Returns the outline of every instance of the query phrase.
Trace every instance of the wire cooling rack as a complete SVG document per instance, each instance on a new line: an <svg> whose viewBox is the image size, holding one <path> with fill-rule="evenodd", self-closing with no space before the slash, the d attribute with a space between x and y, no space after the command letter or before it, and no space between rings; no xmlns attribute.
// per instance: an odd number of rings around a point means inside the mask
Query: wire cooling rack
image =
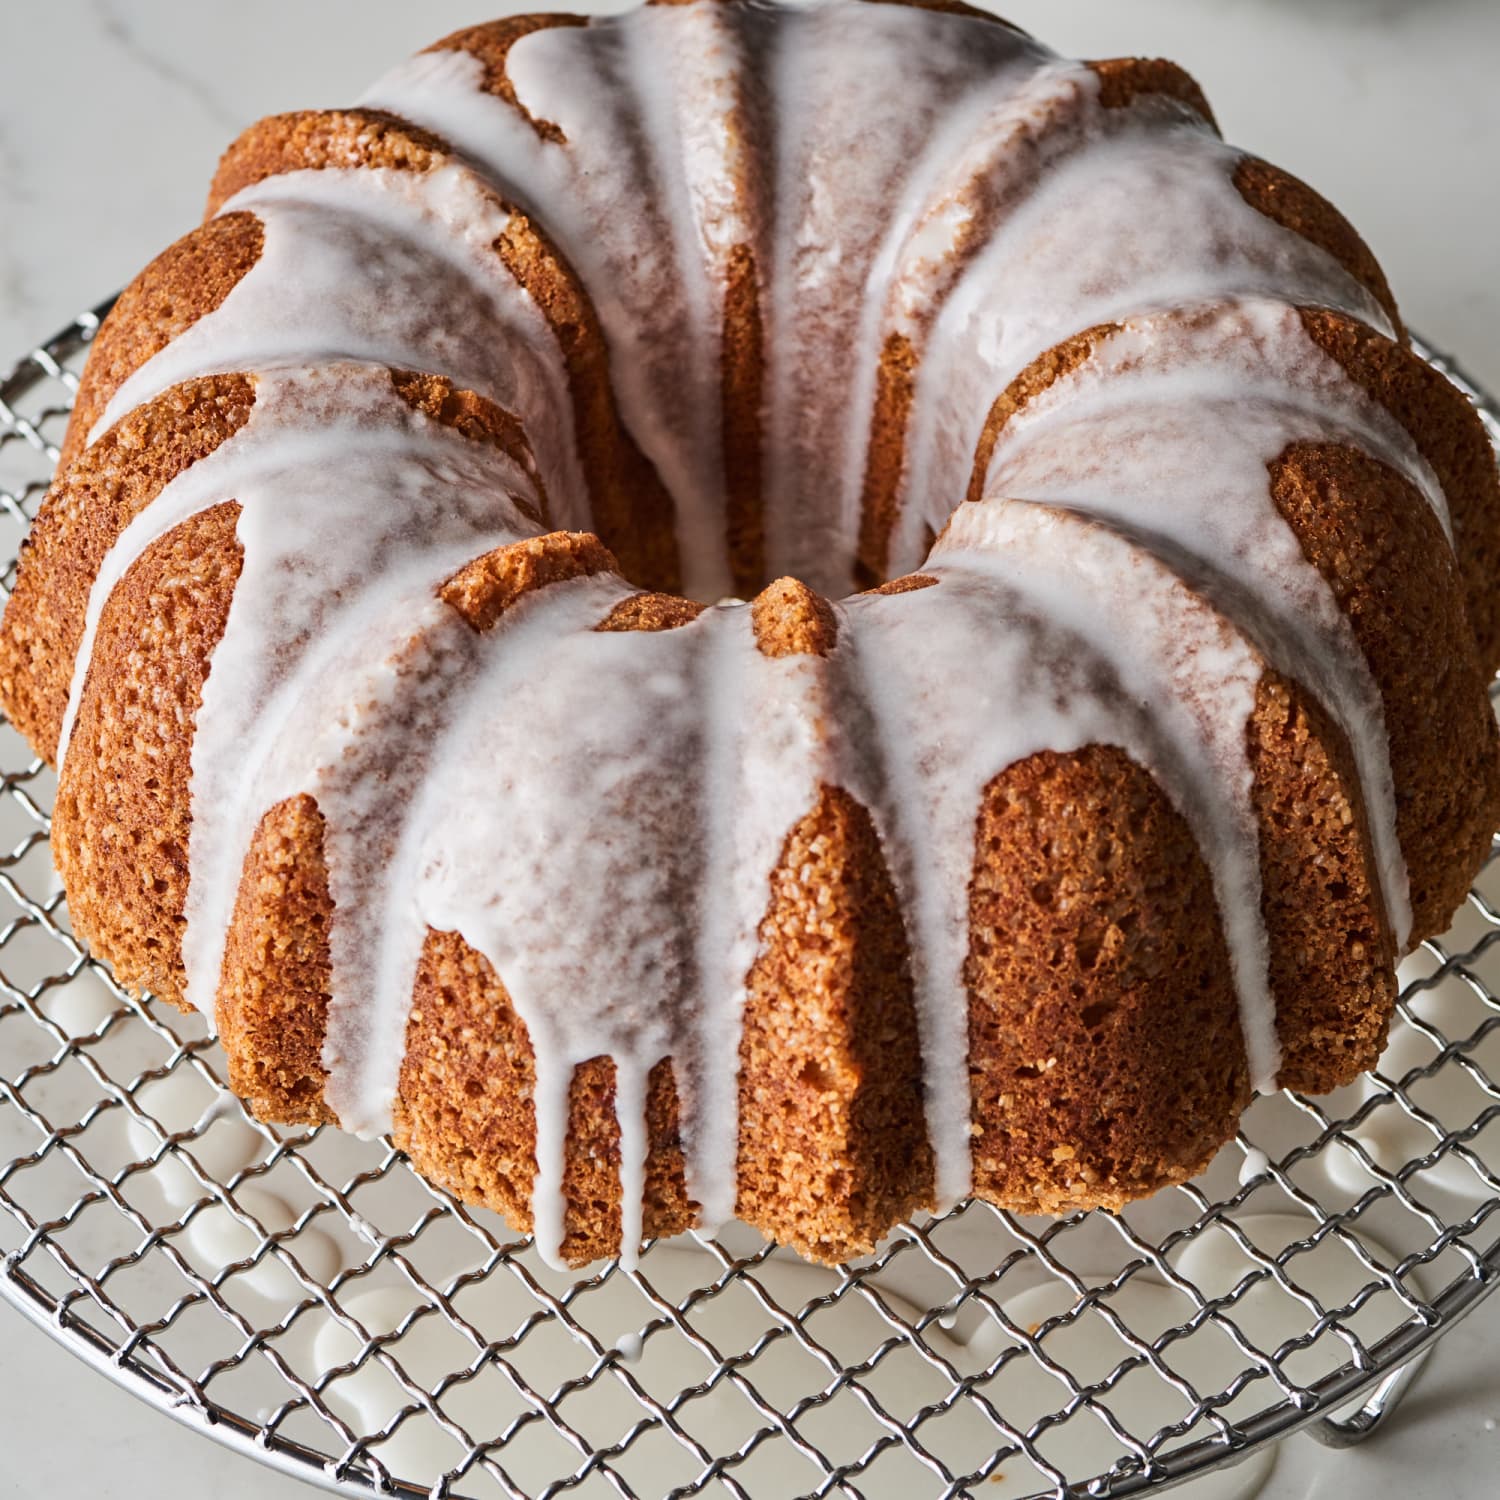
<svg viewBox="0 0 1500 1500"><path fill-rule="evenodd" d="M71 935L47 848L53 777L6 725L0 725L0 929L0 1295L79 1356L154 1406L276 1466L343 1494L563 1496L1125 1496L1255 1460L1300 1426L1338 1447L1377 1427L1428 1346L1494 1288L1500 1260L1492 1217L1500 1204L1500 959L1500 864L1491 858L1449 934L1406 961L1399 1021L1377 1075L1326 1100L1284 1095L1259 1101L1206 1175L1124 1212L1030 1221L976 1203L898 1229L875 1257L834 1272L805 1265L741 1229L652 1245L637 1267L574 1277L549 1270L498 1218L462 1206L415 1176L388 1143L256 1125L221 1085L222 1056L198 1019L124 993ZM8 594L19 545L42 498L99 309L24 358L0 387L0 582ZM1476 399L1497 439L1496 409L1444 360L1435 361Z"/></svg>

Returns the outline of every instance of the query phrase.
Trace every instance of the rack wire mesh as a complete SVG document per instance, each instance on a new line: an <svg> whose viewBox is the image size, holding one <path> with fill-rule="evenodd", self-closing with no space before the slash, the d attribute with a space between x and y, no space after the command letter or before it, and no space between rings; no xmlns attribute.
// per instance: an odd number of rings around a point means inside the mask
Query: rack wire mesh
<svg viewBox="0 0 1500 1500"><path fill-rule="evenodd" d="M47 847L53 776L7 725L0 732L0 1296L97 1368L157 1407L277 1466L344 1494L731 1496L1129 1495L1243 1462L1301 1426L1340 1446L1376 1427L1428 1346L1494 1288L1500 1255L1490 1220L1500 1204L1500 863L1491 858L1449 934L1406 960L1398 1026L1376 1075L1322 1101L1289 1094L1261 1100L1205 1176L1121 1213L1031 1221L976 1203L899 1228L875 1256L837 1271L809 1267L742 1230L653 1245L633 1271L612 1263L583 1276L552 1272L498 1218L465 1207L415 1176L388 1143L257 1125L221 1085L221 1056L200 1020L123 992L72 936ZM99 308L24 358L0 385L0 585L8 595L19 547L44 492ZM1498 441L1497 409L1448 362L1423 351L1473 396Z"/></svg>

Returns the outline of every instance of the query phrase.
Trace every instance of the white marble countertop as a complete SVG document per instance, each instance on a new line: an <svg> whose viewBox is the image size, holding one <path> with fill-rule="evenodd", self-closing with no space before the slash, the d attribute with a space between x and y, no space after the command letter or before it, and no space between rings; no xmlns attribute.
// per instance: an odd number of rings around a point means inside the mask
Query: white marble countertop
<svg viewBox="0 0 1500 1500"><path fill-rule="evenodd" d="M0 365L127 281L146 259L195 222L217 154L240 127L266 112L349 101L388 63L449 30L508 8L499 0L264 0L252 7L187 0L53 0L0 11ZM1006 13L1063 50L1086 55L1161 54L1183 62L1205 86L1228 137L1307 178L1349 214L1382 260L1409 324L1500 388L1500 281L1492 248L1500 228L1500 93L1492 77L1500 52L1500 8L1490 0L1080 0L1011 0ZM308 1494L302 1487L181 1429L100 1380L16 1316L0 1311L0 1497L216 1494L217 1500ZM1473 1317L1439 1350L1388 1433L1365 1449L1336 1455L1300 1439L1285 1446L1263 1495L1279 1500L1446 1495L1462 1500L1493 1496L1500 1459L1500 1371L1491 1355L1500 1306Z"/></svg>

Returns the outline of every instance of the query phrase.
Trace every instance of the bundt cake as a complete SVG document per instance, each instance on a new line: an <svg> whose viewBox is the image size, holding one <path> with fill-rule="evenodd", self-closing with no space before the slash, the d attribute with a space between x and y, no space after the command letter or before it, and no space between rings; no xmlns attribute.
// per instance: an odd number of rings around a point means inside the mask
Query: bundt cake
<svg viewBox="0 0 1500 1500"><path fill-rule="evenodd" d="M1396 958L1451 918L1498 822L1500 761L1484 683L1500 661L1500 506L1493 455L1471 406L1408 347L1385 278L1355 231L1309 187L1222 142L1199 87L1167 61L1065 61L1004 22L955 2L692 0L605 19L543 14L464 29L394 70L354 108L270 117L229 147L204 222L145 269L100 328L0 632L0 692L10 718L60 771L53 841L75 928L127 983L214 1018L233 1085L262 1119L390 1133L421 1173L533 1233L543 1254L575 1264L733 1215L824 1261L864 1253L903 1216L971 1194L1026 1213L1117 1206L1200 1170L1258 1089L1328 1090L1368 1067L1384 1044Z"/></svg>

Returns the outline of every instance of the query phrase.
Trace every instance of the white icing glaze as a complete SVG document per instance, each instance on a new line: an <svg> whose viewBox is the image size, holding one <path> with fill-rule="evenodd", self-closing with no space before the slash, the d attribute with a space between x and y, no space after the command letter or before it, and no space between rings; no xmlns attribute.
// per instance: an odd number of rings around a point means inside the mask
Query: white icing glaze
<svg viewBox="0 0 1500 1500"><path fill-rule="evenodd" d="M1430 1126L1387 1095L1387 1087L1369 1073L1360 1079L1359 1090L1364 1099L1379 1098L1383 1101L1348 1132L1380 1170L1394 1174L1408 1163L1438 1151L1442 1133L1462 1133L1484 1117L1491 1104L1489 1092L1457 1057L1426 1077L1415 1077L1405 1088L1406 1097L1435 1123ZM1464 1058L1489 1079L1500 1069L1500 1031L1484 1029L1490 1013L1486 1005L1462 984L1451 980L1435 989L1423 988L1407 1000L1416 1018L1450 1041L1464 1044ZM1377 1064L1379 1075L1393 1085L1401 1085L1414 1071L1430 1068L1439 1051L1431 1039L1400 1015L1393 1018L1388 1043ZM1441 1191L1477 1201L1489 1191L1462 1151L1449 1148L1409 1181L1417 1192ZM1319 1164L1336 1186L1356 1197L1369 1190L1377 1180L1355 1151L1339 1144L1322 1153ZM1479 1161L1500 1131L1493 1120L1465 1143Z"/></svg>
<svg viewBox="0 0 1500 1500"><path fill-rule="evenodd" d="M973 822L983 789L998 772L1040 750L1070 751L1094 744L1119 745L1155 774L1196 833L1212 873L1240 994L1247 1052L1256 1087L1272 1087L1278 1058L1260 902L1259 858L1245 731L1262 662L1234 628L1149 554L1107 530L1041 507L986 503L961 506L924 571L940 579L939 586L889 597L862 596L846 604L861 661L860 692L869 705L890 789L854 788L873 806L911 932L923 1056L946 1086L926 1097L941 1199L959 1196L968 1186L968 1090L955 1084L966 1074L967 1028L962 970L968 947L968 885L973 863ZM963 668L982 661L982 677Z"/></svg>
<svg viewBox="0 0 1500 1500"><path fill-rule="evenodd" d="M1266 1153L1258 1148L1252 1147L1246 1151L1238 1172L1238 1181L1241 1186L1245 1186L1269 1172L1271 1163Z"/></svg>
<svg viewBox="0 0 1500 1500"><path fill-rule="evenodd" d="M711 99L731 86L713 57L724 23L716 6L690 6L677 17L642 9L631 27L601 24L537 32L511 53L508 71L521 102L564 133L568 149L545 140L519 112L481 92L478 61L462 53L425 53L411 60L399 84L377 86L362 102L404 113L419 125L440 119L439 133L481 165L503 194L537 213L591 292L610 345L612 380L623 415L675 498L689 592L703 598L724 594L731 584L722 540L724 492L718 373L724 295L710 265L720 236L704 232L704 214L732 232L736 214L713 193L725 145L716 115L682 110L678 89L693 80ZM629 234L600 233L600 225L629 225ZM651 256L635 253L642 239L655 245ZM403 111L408 96L430 106ZM678 62L669 68L656 55L662 50ZM654 86L636 90L643 77Z"/></svg>
<svg viewBox="0 0 1500 1500"><path fill-rule="evenodd" d="M178 477L121 534L92 589L79 661L88 661L103 604L132 561L176 525L216 503L235 500L244 559L227 625L204 688L193 745L191 868L183 946L189 1000L210 1017L245 851L264 812L285 798L312 792L323 810L331 895L343 916L330 934L335 986L329 1016L330 1104L352 1130L386 1128L389 1106L370 1117L346 1091L345 1052L362 1053L371 1034L401 1055L404 1015L423 935L413 912L395 901L389 871L408 803L398 795L403 778L421 768L416 754L455 674L439 670L472 649L470 629L434 597L438 587L472 557L539 530L510 498L537 501L526 473L494 447L466 441L404 406L382 367L334 364L260 374L250 418L234 437ZM83 679L76 675L61 738L60 761L65 758ZM355 1042L346 1041L344 1020L353 1003ZM403 1003L378 1004L395 987ZM398 677L403 695L389 710Z"/></svg>
<svg viewBox="0 0 1500 1500"><path fill-rule="evenodd" d="M341 1287L338 1303L360 1332L313 1308L298 1321L314 1329L310 1353L322 1371L353 1365L370 1338L378 1338L419 1390L443 1389L442 1412L473 1435L499 1433L527 1412L526 1397L497 1370L481 1368L472 1378L452 1379L475 1363L473 1346L413 1288L359 1280ZM542 1328L530 1369L549 1391L574 1381L568 1404L581 1431L621 1434L638 1421L639 1402L632 1388L617 1378L579 1379L594 1363L596 1345L649 1391L677 1380L701 1358L690 1338L659 1321L647 1337L640 1330L652 1311L632 1279L610 1275L588 1291L588 1321L554 1318ZM840 1285L833 1272L779 1253L757 1264L757 1283L779 1308L812 1313L821 1339L851 1362L866 1358L891 1336L886 1307L914 1322L922 1312L882 1283L879 1299L837 1295ZM452 1302L456 1313L476 1329L513 1328L535 1320L535 1297L518 1277L482 1276L450 1246L440 1262L448 1279L469 1275ZM462 1462L466 1447L430 1421L411 1417L372 1450L396 1474L425 1490ZM413 1399L374 1356L326 1385L327 1403L371 1433L385 1429ZM733 1453L749 1433L744 1397L730 1382L720 1381L696 1394L692 1402L693 1436L712 1453ZM654 1284L697 1285L712 1281L723 1269L713 1254L686 1239L654 1250L647 1265ZM810 1391L806 1354L791 1340L768 1341L754 1360L758 1383L780 1391ZM805 1460L788 1444L758 1448L754 1484L764 1494L790 1496L806 1489ZM524 1493L541 1493L556 1477L556 1458L546 1445L511 1444L504 1459L507 1478ZM862 1387L891 1410L912 1402L912 1372L885 1357L862 1376ZM994 1428L973 1403L953 1411L944 1428L947 1441L981 1453ZM754 1304L715 1299L709 1337L755 1337ZM846 1390L822 1409L835 1421L858 1423L864 1407ZM963 1351L951 1338L929 1327L925 1338L948 1359L961 1359Z"/></svg>
<svg viewBox="0 0 1500 1500"><path fill-rule="evenodd" d="M185 958L190 999L211 1013L245 850L267 809L300 793L317 799L334 902L326 1098L346 1128L388 1129L426 930L457 931L501 976L536 1052L536 1243L559 1252L569 1084L577 1064L602 1054L614 1065L627 1255L641 1238L649 1071L672 1059L689 1191L710 1226L734 1213L740 1018L773 868L822 785L845 788L871 811L906 916L938 1194L950 1202L970 1187L965 964L976 809L990 780L1030 754L1114 744L1152 772L1198 838L1220 905L1254 1083L1273 1087L1278 1059L1246 734L1267 660L1317 692L1350 738L1365 792L1384 895L1400 937L1410 922L1381 706L1348 625L1272 504L1265 465L1296 439L1353 441L1414 480L1447 524L1440 490L1403 435L1305 337L1292 305L1322 303L1387 328L1384 312L1328 255L1254 211L1232 185L1237 158L1182 106L1157 98L1107 110L1094 73L989 22L830 0L807 8L670 6L524 36L507 61L519 108L483 90L479 60L458 52L423 54L385 78L366 99L441 134L463 157L431 171L302 170L254 184L224 207L262 221L264 252L224 301L124 383L95 431L176 382L213 371L253 371L257 400L244 428L173 482L126 528L95 581L61 744L67 748L103 603L142 550L201 509L234 499L245 560L197 717ZM579 274L598 311L621 415L673 495L687 591L711 599L729 592L721 360L727 276L741 246L756 257L766 355L763 416L768 567L842 594L853 574L878 359L893 336L919 354L892 550L896 571L918 562L925 528L948 526L927 567L936 587L844 601L831 655L772 658L757 650L752 613L729 599L673 631L603 634L594 628L632 588L610 573L529 593L482 635L436 599L438 586L473 556L550 528L591 525L561 350L542 313L493 251L511 203L532 214ZM382 366L445 373L520 417L536 469L420 417L397 398ZM1124 329L1004 428L978 505L960 505L991 401L1037 354L1104 321ZM902 108L850 109L859 92Z"/></svg>
<svg viewBox="0 0 1500 1500"><path fill-rule="evenodd" d="M185 1238L192 1258L206 1275L216 1276L232 1263L253 1258L264 1237L257 1229L239 1219L226 1205L216 1203L196 1213L189 1221ZM268 1250L251 1268L236 1274L237 1288L247 1289L284 1309L307 1295L304 1283L275 1250ZM319 1228L309 1227L281 1242L313 1284L324 1284L342 1268L337 1244ZM297 1222L298 1214L282 1196L248 1184L235 1190L232 1201L241 1212L250 1216L268 1236L283 1234Z"/></svg>
<svg viewBox="0 0 1500 1500"><path fill-rule="evenodd" d="M690 626L642 635L593 632L621 591L618 579L601 579L542 592L487 637L485 662L413 820L430 832L419 849L422 917L434 929L458 931L502 973L540 1057L551 1060L548 1130L538 1144L539 1205L559 1206L567 1081L575 1065L600 1054L614 1058L619 1099L643 1101L647 1074L656 1061L672 1055L681 1102L689 1187L711 1224L733 1215L738 1021L770 878L787 831L813 802L824 722L814 696L819 664L812 658L767 659L755 648L750 610L732 607L710 609ZM632 1131L621 1140L625 1170L638 1185L644 1166L644 1137ZM537 1237L544 1246L561 1238L561 1220L538 1217ZM478 799L493 810L494 823L466 815ZM748 710L764 735L746 736L739 727ZM393 1079L379 1081L374 1097L388 1099ZM493 827L509 830L497 847Z"/></svg>
<svg viewBox="0 0 1500 1500"><path fill-rule="evenodd" d="M82 969L65 985L55 986L45 993L43 1010L46 1017L72 1039L81 1039L95 1032L113 1016L125 1011L124 1003L112 992L98 972L90 966Z"/></svg>
<svg viewBox="0 0 1500 1500"><path fill-rule="evenodd" d="M221 211L254 213L265 235L259 260L212 315L194 324L124 382L96 423L91 440L129 411L181 381L212 373L345 360L442 373L461 387L477 390L520 418L539 458L552 521L559 527L587 525L588 503L574 445L566 369L549 324L491 248L510 215L468 169L454 164L426 174L385 169L302 171L271 177L236 194Z"/></svg>
<svg viewBox="0 0 1500 1500"><path fill-rule="evenodd" d="M267 1141L247 1119L240 1104L224 1090L208 1095L209 1084L190 1068L178 1067L164 1077L143 1083L135 1094L140 1107L160 1126L160 1132L128 1115L123 1120L125 1140L138 1159L145 1160L160 1151L164 1135L191 1132L183 1147L212 1179L225 1182L257 1160L267 1149ZM148 1178L176 1208L185 1208L203 1196L203 1187L189 1165L175 1152L165 1152Z"/></svg>
<svg viewBox="0 0 1500 1500"><path fill-rule="evenodd" d="M836 432L855 410L843 400L830 403L827 373L854 361L852 306L862 294L892 191L967 87L991 97L1026 77L1025 63L1050 55L1003 26L934 28L922 12L835 4L803 8L666 6L530 34L512 48L506 69L522 107L562 130L567 145L545 140L513 107L481 90L477 60L460 53L420 54L381 79L362 101L421 123L458 147L509 197L540 212L550 233L596 297L624 417L677 500L688 592L709 599L727 591L718 356L723 322L723 265L737 244L755 251L765 288L767 520L770 576L787 571L835 595L849 587L848 534L827 534ZM817 106L861 89L903 101L875 133L858 111ZM598 234L598 225L624 218L630 235ZM766 140L757 168L744 143ZM957 146L956 122L942 139Z"/></svg>
<svg viewBox="0 0 1500 1500"><path fill-rule="evenodd" d="M1184 1241L1172 1254L1178 1271L1209 1300L1240 1293L1225 1307L1225 1315L1262 1350L1286 1349L1279 1363L1286 1378L1306 1387L1347 1363L1351 1347L1341 1333L1327 1327L1308 1347L1290 1347L1308 1334L1309 1314L1339 1313L1336 1326L1368 1344L1387 1334L1395 1322L1390 1294L1371 1293L1381 1280L1363 1259L1382 1267L1395 1267L1401 1260L1360 1221L1356 1230L1341 1225L1339 1234L1323 1230L1316 1220L1294 1210L1291 1201L1284 1198L1285 1211L1255 1212L1210 1225ZM1251 1385L1223 1410L1231 1421L1247 1414L1263 1396ZM1422 1297L1426 1290L1420 1268L1412 1268L1402 1279L1409 1296ZM1310 1242L1283 1261L1280 1279L1266 1264L1302 1242ZM1264 1187L1256 1198L1272 1201Z"/></svg>
<svg viewBox="0 0 1500 1500"><path fill-rule="evenodd" d="M1077 332L1142 312L1250 296L1341 308L1386 331L1388 320L1374 298L1321 250L1247 206L1231 180L1239 156L1203 130L1178 124L1151 129L1131 111L1123 120L1084 151L1058 162L970 263L936 319L917 376L905 469L908 497L890 565L898 571L921 558L922 520L944 514L965 487L987 409L972 393L997 394L1038 355Z"/></svg>
<svg viewBox="0 0 1500 1500"><path fill-rule="evenodd" d="M853 18L843 6L826 6L797 16L770 60L772 98L800 101L778 118L769 243L756 249L767 265L766 522L771 572L788 572L837 597L850 587L851 545L859 530L860 468L845 455L855 434L863 435L873 399L873 330L866 327L875 289L892 285L889 248L913 224L912 236L941 256L940 235L921 232L920 217L941 194L933 189L968 151L980 121L1051 77L1045 49L1002 27L931 28L919 12L893 5ZM882 111L878 130L863 111L816 104L859 96L868 97L901 100L900 108ZM830 390L829 371L848 372L849 388ZM948 236L962 235L962 223L943 223Z"/></svg>
<svg viewBox="0 0 1500 1500"><path fill-rule="evenodd" d="M1238 623L1252 631L1278 667L1313 690L1350 740L1366 802L1380 885L1399 949L1410 935L1411 912L1405 863L1396 832L1396 805L1381 698L1347 617L1277 510L1270 494L1268 467L1295 442L1350 442L1407 476L1429 500L1446 529L1449 523L1442 489L1404 431L1309 338L1295 309L1279 302L1241 301L1206 309L1130 320L1081 368L1032 400L1003 428L984 480L984 493L1061 504L1126 528L1217 592L1231 591Z"/></svg>

